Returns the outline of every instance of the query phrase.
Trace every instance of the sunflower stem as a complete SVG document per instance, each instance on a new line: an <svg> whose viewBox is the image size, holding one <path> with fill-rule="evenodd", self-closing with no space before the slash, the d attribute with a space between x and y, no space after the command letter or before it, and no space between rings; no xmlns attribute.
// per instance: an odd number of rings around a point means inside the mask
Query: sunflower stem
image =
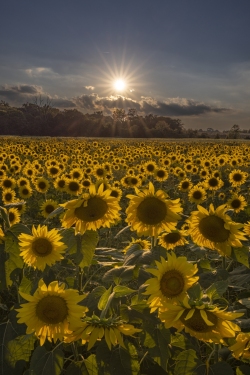
<svg viewBox="0 0 250 375"><path fill-rule="evenodd" d="M151 239L151 251L153 249L154 245L154 236L152 236Z"/></svg>
<svg viewBox="0 0 250 375"><path fill-rule="evenodd" d="M222 268L225 269L226 269L226 257L224 256L222 256Z"/></svg>
<svg viewBox="0 0 250 375"><path fill-rule="evenodd" d="M76 344L77 343L73 342L71 343L72 351L74 356L74 360L77 361L78 361L78 356L79 356Z"/></svg>
<svg viewBox="0 0 250 375"><path fill-rule="evenodd" d="M219 354L220 344L216 344L215 342L214 347L214 363L218 363L219 361Z"/></svg>

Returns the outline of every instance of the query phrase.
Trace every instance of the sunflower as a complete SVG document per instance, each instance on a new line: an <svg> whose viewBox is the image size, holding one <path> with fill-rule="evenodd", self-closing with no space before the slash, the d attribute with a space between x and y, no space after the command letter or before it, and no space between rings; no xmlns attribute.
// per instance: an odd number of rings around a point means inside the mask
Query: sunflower
<svg viewBox="0 0 250 375"><path fill-rule="evenodd" d="M178 188L180 190L183 192L185 192L189 191L192 187L193 185L190 179L187 178L183 180L179 183Z"/></svg>
<svg viewBox="0 0 250 375"><path fill-rule="evenodd" d="M26 185L30 185L30 183L29 179L28 179L24 177L20 177L17 181L17 186L20 187Z"/></svg>
<svg viewBox="0 0 250 375"><path fill-rule="evenodd" d="M68 194L73 195L78 195L82 193L82 184L78 181L80 180L74 179L67 179L66 181L65 190Z"/></svg>
<svg viewBox="0 0 250 375"><path fill-rule="evenodd" d="M20 249L20 254L23 258L24 262L33 267L39 269L43 271L45 269L46 265L50 266L63 258L62 254L67 247L64 243L60 241L62 238L58 231L54 228L49 231L46 225L42 226L38 225L37 230L33 225L32 230L32 235L27 234L23 233L18 236Z"/></svg>
<svg viewBox="0 0 250 375"><path fill-rule="evenodd" d="M205 200L206 198L206 192L204 188L200 185L195 185L190 189L188 194L189 200L190 202L198 204Z"/></svg>
<svg viewBox="0 0 250 375"><path fill-rule="evenodd" d="M233 209L235 213L237 213L244 209L247 205L247 203L244 196L240 195L234 195L227 201L227 205L228 209Z"/></svg>
<svg viewBox="0 0 250 375"><path fill-rule="evenodd" d="M123 250L124 254L125 253L134 245L139 245L139 248L142 250L149 250L151 249L151 245L150 241L143 239L136 239L132 238L132 240Z"/></svg>
<svg viewBox="0 0 250 375"><path fill-rule="evenodd" d="M179 246L183 246L188 243L184 236L185 236L185 232L180 230L173 230L169 233L163 233L159 238L159 244L168 250L174 249L175 247Z"/></svg>
<svg viewBox="0 0 250 375"><path fill-rule="evenodd" d="M167 194L161 190L155 191L154 185L150 181L149 188L141 191L135 189L137 195L126 195L131 200L126 210L127 217L126 220L133 230L137 231L138 235L150 235L156 237L160 233L164 231L170 231L175 229L177 221L182 217L177 213L181 213L183 209L180 205L180 199L173 200L169 200Z"/></svg>
<svg viewBox="0 0 250 375"><path fill-rule="evenodd" d="M33 182L36 190L41 193L46 193L48 190L50 186L49 181L43 177L42 177L35 179Z"/></svg>
<svg viewBox="0 0 250 375"><path fill-rule="evenodd" d="M159 313L159 317L164 323L166 328L175 327L179 332L184 329L186 332L200 340L208 342L223 343L223 339L235 337L236 332L240 331L240 327L231 321L243 315L243 313L226 312L224 309L221 309L212 305L202 304L199 300L196 304L190 302L186 296L184 300L176 305L169 303L165 303L165 311Z"/></svg>
<svg viewBox="0 0 250 375"><path fill-rule="evenodd" d="M2 200L4 204L6 204L11 203L15 201L16 194L15 191L9 188L10 189L4 189L2 192Z"/></svg>
<svg viewBox="0 0 250 375"><path fill-rule="evenodd" d="M67 177L63 175L59 177L58 177L54 180L53 184L56 190L61 192L65 191L67 178L65 178Z"/></svg>
<svg viewBox="0 0 250 375"><path fill-rule="evenodd" d="M248 176L248 173L245 172L238 169L234 169L229 175L229 181L233 187L237 187L240 186L245 183L246 180Z"/></svg>
<svg viewBox="0 0 250 375"><path fill-rule="evenodd" d="M10 177L4 177L1 182L1 187L4 189L14 189L16 185L16 183L14 179Z"/></svg>
<svg viewBox="0 0 250 375"><path fill-rule="evenodd" d="M87 310L87 307L76 305L86 297L86 295L81 295L79 296L77 291L73 289L65 289L65 284L59 285L57 281L51 282L47 287L43 280L40 280L38 287L33 296L20 292L18 293L28 302L24 304L21 304L21 308L17 310L18 323L25 323L27 326L26 334L30 334L34 332L40 341L40 345L42 346L47 338L51 342L55 343L58 339L63 340L65 336L73 332L68 328L70 323L76 324Z"/></svg>
<svg viewBox="0 0 250 375"><path fill-rule="evenodd" d="M2 244L5 239L5 236L3 231L1 227L0 228L0 244Z"/></svg>
<svg viewBox="0 0 250 375"><path fill-rule="evenodd" d="M58 177L61 172L61 170L58 165L52 165L47 168L47 172L50 177L54 178Z"/></svg>
<svg viewBox="0 0 250 375"><path fill-rule="evenodd" d="M154 178L158 181L163 182L161 181L166 181L168 178L168 172L163 168L159 168L155 170L154 174Z"/></svg>
<svg viewBox="0 0 250 375"><path fill-rule="evenodd" d="M20 222L20 213L18 209L13 207L8 210L8 212L9 222L11 226L15 224Z"/></svg>
<svg viewBox="0 0 250 375"><path fill-rule="evenodd" d="M157 169L157 165L154 161L150 161L146 163L145 163L144 167L145 169L145 173L148 174L154 174Z"/></svg>
<svg viewBox="0 0 250 375"><path fill-rule="evenodd" d="M102 184L96 191L95 185L91 185L89 189L89 193L84 194L81 198L70 201L59 205L67 209L67 210L62 219L62 227L69 228L75 224L75 233L79 232L82 234L87 230L96 230L102 227L110 227L119 217L119 213L120 207L116 198L110 196L110 189L103 191L104 185Z"/></svg>
<svg viewBox="0 0 250 375"><path fill-rule="evenodd" d="M43 217L46 218L58 207L58 203L55 201L51 199L47 200L42 204L40 208L42 212L41 212Z"/></svg>
<svg viewBox="0 0 250 375"><path fill-rule="evenodd" d="M250 333L239 333L236 338L236 343L230 346L229 349L233 352L233 356L237 358L238 360L241 356L244 359L250 360Z"/></svg>
<svg viewBox="0 0 250 375"><path fill-rule="evenodd" d="M72 179L77 180L82 180L84 174L82 170L79 168L73 168L70 173L72 177Z"/></svg>
<svg viewBox="0 0 250 375"><path fill-rule="evenodd" d="M192 211L189 219L187 220L190 224L190 229L189 233L194 243L200 246L206 247L212 250L217 250L222 255L231 256L231 247L242 247L240 240L246 240L242 232L238 231L244 224L233 222L230 217L226 213L226 205L221 205L215 209L214 208L213 204L210 204L209 211L199 205L197 207L199 211Z"/></svg>
<svg viewBox="0 0 250 375"><path fill-rule="evenodd" d="M26 186L19 187L18 192L20 197L24 199L26 199L32 196L32 188L28 185L24 185Z"/></svg>
<svg viewBox="0 0 250 375"><path fill-rule="evenodd" d="M162 256L161 258L161 262L155 261L157 269L146 269L156 277L148 279L145 284L147 288L143 294L150 295L147 302L150 307L152 312L159 308L163 311L167 302L171 300L171 303L183 300L186 294L186 292L193 284L197 282L199 278L198 276L194 276L198 271L197 265L193 265L187 261L187 257L178 257L173 253L169 253L166 261Z"/></svg>
<svg viewBox="0 0 250 375"><path fill-rule="evenodd" d="M214 191L220 189L224 184L224 182L219 178L213 176L211 177L210 177L206 179L204 184L206 188L210 189L208 190L212 190Z"/></svg>
<svg viewBox="0 0 250 375"><path fill-rule="evenodd" d="M97 341L100 341L103 337L111 351L112 345L115 346L118 344L125 348L123 340L122 335L131 336L133 337L134 334L141 331L141 329L134 328L134 325L128 324L117 318L100 318L94 314L92 317L85 318L83 322L79 322L81 323L76 327L69 326L73 329L73 333L67 337L65 341L68 342L76 341L80 339L82 342L82 344L88 343L87 351L91 349Z"/></svg>
<svg viewBox="0 0 250 375"><path fill-rule="evenodd" d="M117 187L112 187L110 188L111 190L110 196L111 194L111 196L116 198L117 200L118 198L118 202L121 198L123 193L121 189Z"/></svg>

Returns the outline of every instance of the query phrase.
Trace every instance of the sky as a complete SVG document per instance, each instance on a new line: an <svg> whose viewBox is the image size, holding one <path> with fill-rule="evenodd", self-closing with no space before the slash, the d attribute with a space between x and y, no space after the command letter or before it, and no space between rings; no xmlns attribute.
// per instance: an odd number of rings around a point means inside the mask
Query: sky
<svg viewBox="0 0 250 375"><path fill-rule="evenodd" d="M45 0L41 1L17 0L8 0L1 6L0 19L0 99L18 108L27 102L49 103L60 110L69 109L76 109L85 113L100 111L109 116L115 108L136 108L139 114L144 116L150 113L157 115L181 119L185 128L202 129L209 127L220 130L228 130L236 123L243 129L250 129L250 0L244 0L118 0ZM119 89L114 85L119 78L125 85L124 89Z"/></svg>

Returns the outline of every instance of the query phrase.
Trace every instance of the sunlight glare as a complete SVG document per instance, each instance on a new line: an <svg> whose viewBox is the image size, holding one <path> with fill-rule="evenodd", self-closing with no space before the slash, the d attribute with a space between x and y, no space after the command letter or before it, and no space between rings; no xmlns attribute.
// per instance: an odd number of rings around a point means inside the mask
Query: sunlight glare
<svg viewBox="0 0 250 375"><path fill-rule="evenodd" d="M125 89L126 85L124 80L122 79L117 79L114 83L114 88L118 91L123 91Z"/></svg>

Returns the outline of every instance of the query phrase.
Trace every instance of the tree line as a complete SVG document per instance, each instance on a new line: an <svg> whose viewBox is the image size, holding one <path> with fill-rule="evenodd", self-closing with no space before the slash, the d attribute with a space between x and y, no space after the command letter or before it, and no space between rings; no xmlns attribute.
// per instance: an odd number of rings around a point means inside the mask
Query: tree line
<svg viewBox="0 0 250 375"><path fill-rule="evenodd" d="M89 137L107 137L140 138L174 138L195 137L195 131L191 129L185 129L183 124L180 119L175 119L168 117L151 114L144 116L138 115L136 109L130 108L127 112L123 109L114 109L111 116L104 115L102 111L98 111L91 114L84 114L76 109L67 109L61 110L53 107L49 101L44 104L40 99L40 103L36 102L32 103L27 102L20 107L13 107L4 101L0 101L0 135L42 136Z"/></svg>

